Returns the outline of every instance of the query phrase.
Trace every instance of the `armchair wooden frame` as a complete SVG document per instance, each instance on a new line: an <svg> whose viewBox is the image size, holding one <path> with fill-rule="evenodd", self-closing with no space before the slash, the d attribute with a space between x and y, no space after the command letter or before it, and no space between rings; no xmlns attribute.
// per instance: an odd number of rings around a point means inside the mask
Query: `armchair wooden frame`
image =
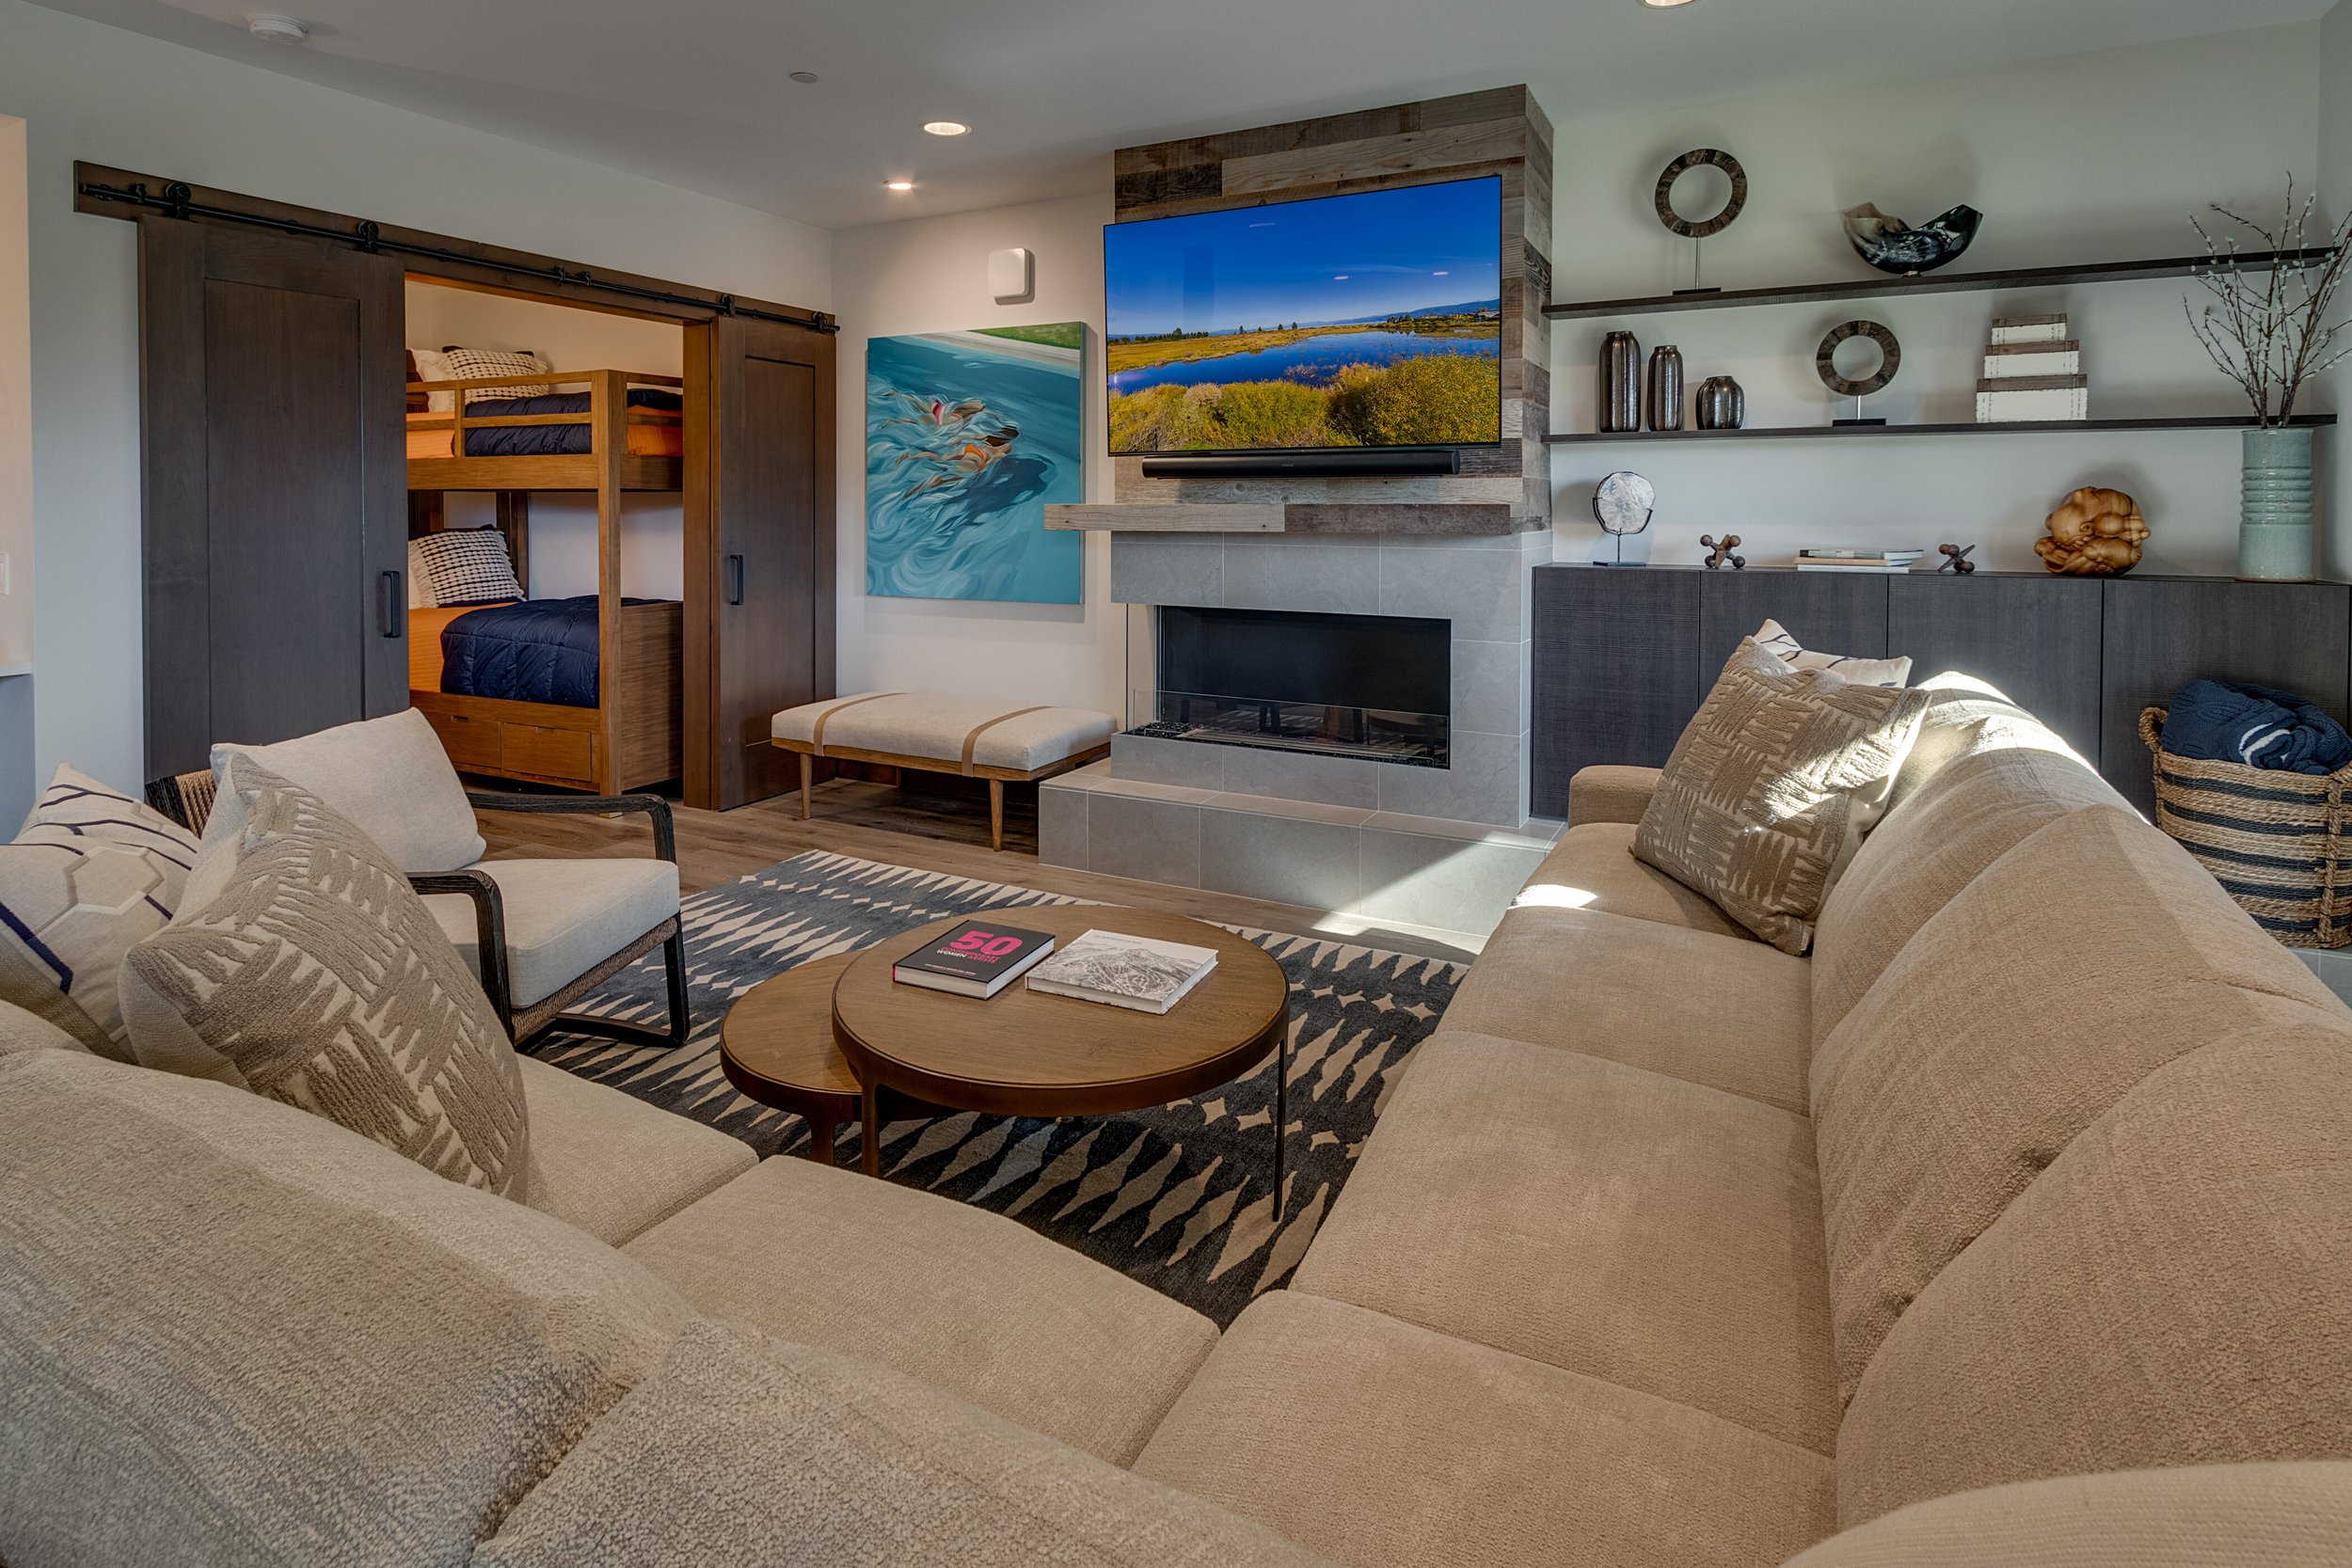
<svg viewBox="0 0 2352 1568"><path fill-rule="evenodd" d="M468 897L474 906L481 982L500 1021L518 1049L528 1049L541 1036L558 1027L644 1048L675 1049L687 1043L691 1028L681 920L674 915L548 996L519 1010L513 1003L502 896L495 879L476 866L445 873L409 875L408 881L420 895L455 895ZM651 819L657 858L676 863L675 823L669 801L647 793L607 797L539 796L468 790L466 799L475 810L552 815L646 814ZM596 1015L564 1011L566 1006L657 947L663 948L669 1026L661 1030ZM213 799L214 781L207 770L151 782L146 792L154 808L199 833Z"/></svg>

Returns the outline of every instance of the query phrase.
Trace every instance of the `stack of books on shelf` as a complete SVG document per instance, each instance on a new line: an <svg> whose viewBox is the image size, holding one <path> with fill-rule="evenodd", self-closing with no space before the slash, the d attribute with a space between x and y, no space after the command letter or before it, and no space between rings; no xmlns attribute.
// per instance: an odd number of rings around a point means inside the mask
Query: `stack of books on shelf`
<svg viewBox="0 0 2352 1568"><path fill-rule="evenodd" d="M1978 423L2076 421L2088 419L2088 382L2083 373L2079 341L2070 338L2067 315L2059 313L1997 319L1994 322L1976 397Z"/></svg>
<svg viewBox="0 0 2352 1568"><path fill-rule="evenodd" d="M1926 552L1916 548L1877 549L1848 547L1823 547L1799 550L1796 565L1799 571L1880 573L1908 573Z"/></svg>

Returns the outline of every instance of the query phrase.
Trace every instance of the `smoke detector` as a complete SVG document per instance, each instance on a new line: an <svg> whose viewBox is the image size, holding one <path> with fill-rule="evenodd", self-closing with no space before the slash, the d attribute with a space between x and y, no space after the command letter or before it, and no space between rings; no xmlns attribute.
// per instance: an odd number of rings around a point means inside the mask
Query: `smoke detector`
<svg viewBox="0 0 2352 1568"><path fill-rule="evenodd" d="M248 30L256 37L269 43L283 46L293 46L304 43L309 36L309 26L296 18L280 14L256 14L247 18Z"/></svg>

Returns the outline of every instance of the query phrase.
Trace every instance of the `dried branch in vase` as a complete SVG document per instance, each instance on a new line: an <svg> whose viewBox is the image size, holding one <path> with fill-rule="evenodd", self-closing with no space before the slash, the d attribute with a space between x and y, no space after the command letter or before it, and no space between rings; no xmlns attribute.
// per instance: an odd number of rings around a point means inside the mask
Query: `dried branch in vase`
<svg viewBox="0 0 2352 1568"><path fill-rule="evenodd" d="M2282 216L2275 232L2217 203L2211 211L2253 236L2280 260L2252 273L2241 266L2238 236L2227 232L2217 238L2199 218L2189 220L2205 245L2208 261L2192 275L2212 297L2201 313L2188 297L2183 302L2192 330L2217 367L2247 393L2258 426L2268 428L2288 424L2305 385L2352 355L2352 342L2336 346L2347 324L2326 322L2345 270L2352 235L2352 213L2316 247L2306 243L2318 203L2315 194L2297 201L2291 175Z"/></svg>

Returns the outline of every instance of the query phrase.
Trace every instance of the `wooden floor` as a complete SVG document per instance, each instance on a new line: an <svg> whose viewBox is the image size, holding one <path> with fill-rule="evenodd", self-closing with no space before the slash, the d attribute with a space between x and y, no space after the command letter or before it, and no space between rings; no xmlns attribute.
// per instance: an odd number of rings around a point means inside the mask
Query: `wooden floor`
<svg viewBox="0 0 2352 1568"><path fill-rule="evenodd" d="M1037 858L1034 796L1009 803L1006 850L990 848L984 801L977 811L961 798L837 780L818 787L813 820L800 820L797 794L722 814L675 806L680 880L688 893L735 879L813 848L1133 907L1153 908L1207 920L1280 931L1330 934L1370 946L1436 958L1471 959L1476 950L1421 933L1373 926L1327 911L1233 895L1131 880L1041 864ZM591 856L650 852L650 831L644 818L484 813L480 817L491 858Z"/></svg>

